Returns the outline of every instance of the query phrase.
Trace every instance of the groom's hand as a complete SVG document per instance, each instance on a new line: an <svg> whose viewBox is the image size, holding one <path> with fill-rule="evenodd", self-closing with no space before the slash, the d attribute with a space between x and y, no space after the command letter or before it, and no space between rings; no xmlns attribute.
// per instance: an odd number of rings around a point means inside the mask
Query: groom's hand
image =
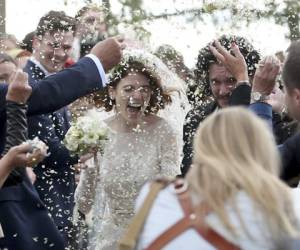
<svg viewBox="0 0 300 250"><path fill-rule="evenodd" d="M124 42L124 38L120 37L112 37L114 38L109 38L105 40L98 43L92 48L91 53L98 57L100 60L105 72L106 72L119 63L121 59L122 55L122 51L126 46Z"/></svg>

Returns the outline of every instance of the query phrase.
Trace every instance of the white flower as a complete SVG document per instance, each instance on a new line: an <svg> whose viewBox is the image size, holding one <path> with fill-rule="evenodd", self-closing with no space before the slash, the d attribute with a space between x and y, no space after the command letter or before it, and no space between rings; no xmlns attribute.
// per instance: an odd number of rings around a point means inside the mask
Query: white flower
<svg viewBox="0 0 300 250"><path fill-rule="evenodd" d="M95 110L90 110L83 116L78 118L76 122L72 123L72 124L65 137L64 142L68 150L74 153L79 155L84 154L88 152L92 149L98 148L99 151L102 152L104 145L107 140L108 134L110 131L105 122L101 121L99 113Z"/></svg>

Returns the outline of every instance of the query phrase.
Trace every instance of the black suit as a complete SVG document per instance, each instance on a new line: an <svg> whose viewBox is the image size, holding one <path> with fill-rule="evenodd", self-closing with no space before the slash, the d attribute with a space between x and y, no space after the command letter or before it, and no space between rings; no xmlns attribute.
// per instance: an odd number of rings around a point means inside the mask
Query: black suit
<svg viewBox="0 0 300 250"><path fill-rule="evenodd" d="M40 197L48 209L57 226L67 240L72 224L71 219L74 206L75 176L73 165L78 162L78 156L71 156L69 151L62 142L70 126L70 114L67 107L64 107L54 112L46 114L32 116L28 117L28 134L30 139L37 137L41 140L46 143L49 148L48 151L50 155L36 167L34 169L37 178L35 184L35 185ZM24 69L29 75L29 82L32 84L39 84L39 81L45 78L45 74L40 67L30 60L29 59Z"/></svg>
<svg viewBox="0 0 300 250"><path fill-rule="evenodd" d="M0 239L0 249L6 248L10 250L34 250L51 249L60 250L64 249L64 242L52 219L49 218L47 209L40 199L35 189L29 181L27 176L23 174L17 183L6 181L0 192L0 221L5 237ZM33 91L28 103L29 108L26 115L34 115L52 112L68 104L78 98L94 91L102 88L102 82L98 70L94 62L89 58L84 58L72 67L40 81L38 84L33 84ZM0 145L2 153L5 141L6 112L5 105L5 97L7 90L7 85L0 85Z"/></svg>

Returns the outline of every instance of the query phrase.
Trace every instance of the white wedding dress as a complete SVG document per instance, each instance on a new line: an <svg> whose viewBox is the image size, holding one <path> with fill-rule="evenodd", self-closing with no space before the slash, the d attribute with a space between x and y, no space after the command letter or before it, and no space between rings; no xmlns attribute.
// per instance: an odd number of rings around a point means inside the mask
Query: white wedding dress
<svg viewBox="0 0 300 250"><path fill-rule="evenodd" d="M78 209L82 212L86 214L91 210L92 216L91 230L89 240L89 249L102 250L117 249L117 243L133 215L135 199L144 183L158 176L174 177L180 173L179 156L179 151L176 136L173 128L163 118L159 118L154 124L143 129L139 129L129 133L115 133L111 134L109 141L105 146L103 156L98 155L97 159L90 160L88 169L83 172L75 195Z"/></svg>

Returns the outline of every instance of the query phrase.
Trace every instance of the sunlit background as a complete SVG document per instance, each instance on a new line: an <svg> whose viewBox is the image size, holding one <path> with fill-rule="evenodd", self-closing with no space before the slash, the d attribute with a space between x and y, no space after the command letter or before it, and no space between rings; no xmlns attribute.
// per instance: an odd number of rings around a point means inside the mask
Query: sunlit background
<svg viewBox="0 0 300 250"><path fill-rule="evenodd" d="M271 54L286 49L290 41L287 37L289 32L288 28L286 24L276 24L273 18L251 20L248 25L245 20L245 16L249 14L244 9L251 8L264 9L266 1L224 1L162 0L141 0L135 2L142 2L142 8L146 11L155 15L160 15L179 12L188 9L195 9L203 7L203 4L209 5L211 3L221 8L233 6L238 9L233 19L229 11L225 10L213 15L205 14L202 15L203 20L199 20L189 21L187 16L181 15L170 17L166 19L160 18L156 20L143 21L140 25L152 34L145 44L153 49L162 44L170 44L182 53L188 66L193 67L199 49L214 38L222 34L232 34L246 36L262 54ZM41 16L50 10L63 10L69 15L74 16L78 9L85 5L87 1L78 0L6 0L6 32L14 34L19 39L23 39L25 35L35 29ZM122 7L121 0L110 0L111 12L116 15L120 14ZM120 24L118 30L128 36L132 37L131 29ZM101 3L101 1L92 1L90 2ZM275 1L280 5L282 1Z"/></svg>

